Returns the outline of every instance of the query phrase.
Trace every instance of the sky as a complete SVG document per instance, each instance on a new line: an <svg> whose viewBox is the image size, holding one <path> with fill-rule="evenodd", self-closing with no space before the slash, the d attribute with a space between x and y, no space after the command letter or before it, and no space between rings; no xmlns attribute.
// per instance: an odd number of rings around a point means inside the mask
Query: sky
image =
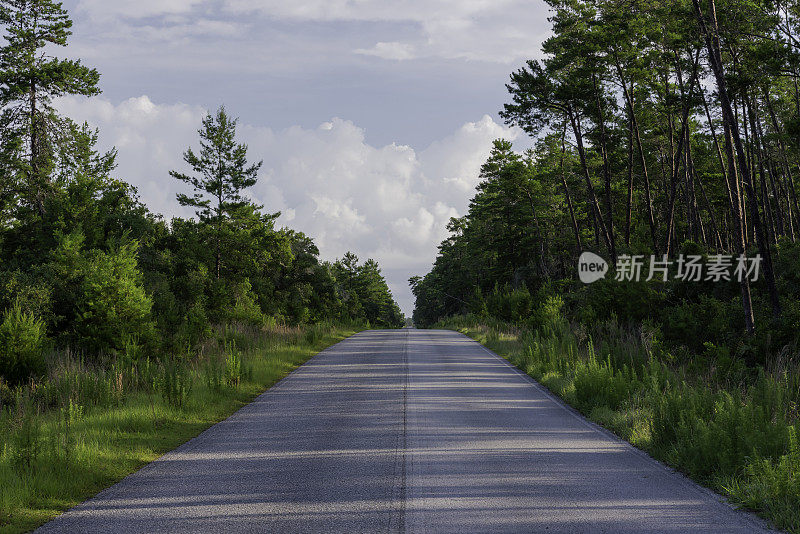
<svg viewBox="0 0 800 534"><path fill-rule="evenodd" d="M503 137L524 148L530 143L519 130L506 127L497 114L507 100L505 82L527 59L536 58L549 29L547 5L538 0L68 0L63 1L75 24L68 48L58 52L99 70L102 95L93 98L65 97L56 103L64 115L99 128L101 147L119 149L117 176L136 186L145 205L168 218L193 215L174 198L186 187L168 175L170 170L189 171L181 158L187 147L198 145L197 131L205 114L222 106L239 119L239 139L247 144L251 161L264 160L257 184L248 193L269 212L282 212L278 223L313 236L323 259L334 260L349 251L378 261L394 295L406 315L414 309L407 278L429 272L449 218L464 215L493 140Z"/></svg>

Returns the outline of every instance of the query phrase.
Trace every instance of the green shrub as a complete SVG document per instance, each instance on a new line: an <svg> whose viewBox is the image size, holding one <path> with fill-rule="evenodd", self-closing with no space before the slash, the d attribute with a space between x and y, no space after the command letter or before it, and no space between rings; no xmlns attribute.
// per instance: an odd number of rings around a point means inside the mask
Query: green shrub
<svg viewBox="0 0 800 534"><path fill-rule="evenodd" d="M225 313L226 319L231 322L249 325L261 326L264 322L264 316L262 311L256 300L256 298L252 291L252 287L249 280L245 279L231 288L231 293L233 297L233 303L228 308Z"/></svg>
<svg viewBox="0 0 800 534"><path fill-rule="evenodd" d="M142 276L137 264L137 255L138 243L134 241L108 253L100 251L88 262L77 307L78 315L75 328L80 344L94 351L113 349L120 350L124 348L125 340L135 335L148 340L153 334L151 315L152 301L145 291L142 282Z"/></svg>
<svg viewBox="0 0 800 534"><path fill-rule="evenodd" d="M733 303L721 301L705 295L700 295L697 301L691 302L685 300L674 306L665 309L661 315L662 329L665 339L675 344L685 345L690 350L697 353L703 353L707 341L716 345L730 346L736 337L736 330L733 326L734 322L734 314L738 318L741 314L740 306Z"/></svg>
<svg viewBox="0 0 800 534"><path fill-rule="evenodd" d="M800 244L784 237L780 239L779 243L775 250L774 259L775 278L778 285L779 293L795 300L800 299Z"/></svg>
<svg viewBox="0 0 800 534"><path fill-rule="evenodd" d="M59 415L50 444L50 454L53 459L60 462L69 462L74 455L74 451L78 442L78 438L73 428L74 424L84 416L84 410L82 406L70 400L67 405L60 408Z"/></svg>
<svg viewBox="0 0 800 534"><path fill-rule="evenodd" d="M470 300L468 308L471 315L482 317L489 317L489 313L486 301L479 287L476 286L474 290L473 296Z"/></svg>
<svg viewBox="0 0 800 534"><path fill-rule="evenodd" d="M184 330L188 345L192 347L195 346L212 335L212 331L210 323L204 307L199 301L189 308L185 319Z"/></svg>
<svg viewBox="0 0 800 534"><path fill-rule="evenodd" d="M125 399L124 374L114 365L110 371L103 371L75 365L62 369L53 379L36 384L31 390L40 405L44 407L59 406L64 407L74 403L88 412L92 407L108 407L119 406Z"/></svg>
<svg viewBox="0 0 800 534"><path fill-rule="evenodd" d="M0 309L12 308L15 304L20 306L22 310L42 319L45 324L49 325L53 323L52 303L53 289L42 280L28 273L17 270L12 272L0 272Z"/></svg>
<svg viewBox="0 0 800 534"><path fill-rule="evenodd" d="M216 393L221 393L225 385L225 369L217 357L211 357L204 363L202 368L203 376L206 385L209 390Z"/></svg>
<svg viewBox="0 0 800 534"><path fill-rule="evenodd" d="M23 311L19 303L15 303L11 308L7 309L3 315L3 320L0 324L0 375L11 384L17 384L25 381L32 377L43 374L45 370L44 354L46 342L46 334L44 324L30 313Z"/></svg>
<svg viewBox="0 0 800 534"><path fill-rule="evenodd" d="M562 310L564 306L564 302L561 296L556 295L554 296L548 296L544 297L531 315L526 324L533 329L540 329L544 332L553 332L565 324L565 320L562 314Z"/></svg>
<svg viewBox="0 0 800 534"><path fill-rule="evenodd" d="M657 289L660 285L634 281L619 282L609 277L578 289L570 298L570 308L578 319L587 324L597 319L610 319L613 313L621 322L640 321L659 315L663 306L664 295ZM645 266L643 272L647 271Z"/></svg>
<svg viewBox="0 0 800 534"><path fill-rule="evenodd" d="M236 348L234 343L232 343L227 346L225 351L226 355L225 364L225 376L227 384L232 387L235 388L239 386L242 376L242 366L241 353Z"/></svg>
<svg viewBox="0 0 800 534"><path fill-rule="evenodd" d="M485 302L486 308L491 317L505 321L516 323L522 322L530 317L533 307L533 299L531 294L526 287L515 289L506 288L502 289L495 287L493 291L485 297Z"/></svg>

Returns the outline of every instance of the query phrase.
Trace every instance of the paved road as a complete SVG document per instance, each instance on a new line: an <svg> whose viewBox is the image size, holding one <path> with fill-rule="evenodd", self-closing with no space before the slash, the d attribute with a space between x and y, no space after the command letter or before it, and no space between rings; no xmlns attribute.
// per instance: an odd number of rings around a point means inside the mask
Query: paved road
<svg viewBox="0 0 800 534"><path fill-rule="evenodd" d="M40 532L106 533L111 532L323 532L466 532L750 533L767 531L755 517L734 510L714 496L575 414L522 374L478 344L455 332L407 330L363 332L329 348L230 418L43 527Z"/></svg>

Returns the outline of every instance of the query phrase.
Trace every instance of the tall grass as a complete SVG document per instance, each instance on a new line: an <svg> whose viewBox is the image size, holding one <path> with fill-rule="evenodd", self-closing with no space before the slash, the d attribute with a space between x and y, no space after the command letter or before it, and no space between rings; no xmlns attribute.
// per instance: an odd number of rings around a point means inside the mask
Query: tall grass
<svg viewBox="0 0 800 534"><path fill-rule="evenodd" d="M127 345L124 351L102 365L90 363L67 351L53 355L47 379L12 389L0 383L0 532L20 532L32 529L111 484L229 415L324 347L344 338L359 329L358 325L339 326L327 323L301 327L271 325L265 328L237 325L221 328L196 351L158 360L148 357L134 341Z"/></svg>
<svg viewBox="0 0 800 534"><path fill-rule="evenodd" d="M700 482L726 495L734 502L758 512L780 527L800 534L800 457L798 413L800 398L800 357L787 353L772 360L778 362L769 369L747 369L699 356L679 366L647 327L623 327L612 321L601 323L591 329L556 319L533 331L494 321L488 327L484 318L463 316L448 319L436 326L459 330L478 340L539 381L586 415L657 458L670 464Z"/></svg>

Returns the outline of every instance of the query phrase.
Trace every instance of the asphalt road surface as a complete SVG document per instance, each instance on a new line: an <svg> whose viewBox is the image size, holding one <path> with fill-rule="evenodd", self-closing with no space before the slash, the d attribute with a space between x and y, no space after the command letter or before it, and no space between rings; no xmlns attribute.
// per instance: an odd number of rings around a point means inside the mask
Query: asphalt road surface
<svg viewBox="0 0 800 534"><path fill-rule="evenodd" d="M322 532L459 532L755 533L768 531L756 517L733 509L712 493L696 485L576 414L502 359L457 332L406 329L362 332L324 351L238 413L41 528L41 533L178 532Z"/></svg>

